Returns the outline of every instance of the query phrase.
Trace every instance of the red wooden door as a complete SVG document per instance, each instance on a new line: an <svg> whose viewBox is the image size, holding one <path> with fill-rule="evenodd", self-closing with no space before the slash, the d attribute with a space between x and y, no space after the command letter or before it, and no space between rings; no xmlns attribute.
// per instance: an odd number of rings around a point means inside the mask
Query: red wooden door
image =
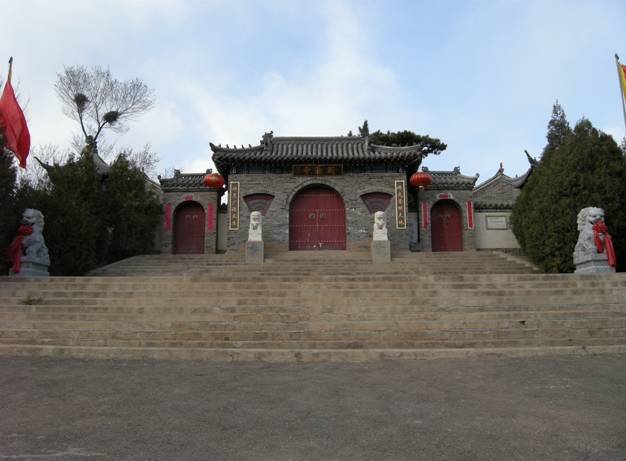
<svg viewBox="0 0 626 461"><path fill-rule="evenodd" d="M461 212L458 206L454 202L447 200L437 202L433 207L431 211L432 251L463 251L462 234L462 227Z"/></svg>
<svg viewBox="0 0 626 461"><path fill-rule="evenodd" d="M174 254L197 254L204 253L204 233L205 213L201 205L195 202L187 202L182 204L176 209L174 217Z"/></svg>
<svg viewBox="0 0 626 461"><path fill-rule="evenodd" d="M312 187L299 192L291 202L289 227L290 233L290 250L346 250L345 208L341 196L335 191L329 188L319 187Z"/></svg>

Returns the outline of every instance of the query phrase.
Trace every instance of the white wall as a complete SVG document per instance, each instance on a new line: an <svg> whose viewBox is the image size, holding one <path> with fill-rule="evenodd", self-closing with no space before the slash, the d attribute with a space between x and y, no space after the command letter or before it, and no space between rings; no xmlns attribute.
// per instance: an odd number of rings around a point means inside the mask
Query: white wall
<svg viewBox="0 0 626 461"><path fill-rule="evenodd" d="M474 214L475 220L475 243L477 249L515 249L520 247L512 231L510 223L510 212L498 211L491 212L485 211L481 211ZM501 229L500 227L506 227Z"/></svg>

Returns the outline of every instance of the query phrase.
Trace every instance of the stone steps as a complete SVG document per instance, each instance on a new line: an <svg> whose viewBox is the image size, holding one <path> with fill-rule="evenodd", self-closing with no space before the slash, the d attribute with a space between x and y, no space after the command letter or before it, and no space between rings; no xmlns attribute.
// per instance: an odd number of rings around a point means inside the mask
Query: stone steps
<svg viewBox="0 0 626 461"><path fill-rule="evenodd" d="M399 253L390 264L372 265L366 252L322 252L304 255L300 252L269 253L268 261L260 266L243 265L235 256L213 255L135 257L98 270L101 276L38 279L0 278L0 355L42 355L105 358L163 358L221 360L318 361L374 360L384 358L405 359L491 355L580 354L592 350L599 352L626 351L626 277L621 274L602 276L557 275L536 273L530 264L498 253L431 254Z"/></svg>
<svg viewBox="0 0 626 461"><path fill-rule="evenodd" d="M392 254L392 264L374 266L368 251L333 251L298 252L280 251L266 251L266 260L263 266L263 272L269 275L273 270L284 274L284 267L289 266L292 273L296 273L304 275L318 273L351 273L357 266L361 270L378 272L411 270L421 273L463 273L469 271L476 273L535 273L539 271L526 261L498 252L424 253L413 253L406 251L397 251ZM130 276L152 274L175 275L185 273L195 273L199 274L233 270L241 272L257 272L259 267L242 265L242 254L237 254L227 258L226 255L157 255L139 256L93 271L90 275L121 276Z"/></svg>

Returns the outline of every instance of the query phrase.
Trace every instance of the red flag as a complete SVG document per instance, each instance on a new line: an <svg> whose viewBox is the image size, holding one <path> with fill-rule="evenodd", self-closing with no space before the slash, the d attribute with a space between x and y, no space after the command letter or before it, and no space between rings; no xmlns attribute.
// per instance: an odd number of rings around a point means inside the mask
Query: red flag
<svg viewBox="0 0 626 461"><path fill-rule="evenodd" d="M26 159L29 153L30 145L30 135L23 112L17 101L9 78L5 84L3 92L0 98L0 128L3 132L7 148L13 152L19 160L20 167L26 168Z"/></svg>

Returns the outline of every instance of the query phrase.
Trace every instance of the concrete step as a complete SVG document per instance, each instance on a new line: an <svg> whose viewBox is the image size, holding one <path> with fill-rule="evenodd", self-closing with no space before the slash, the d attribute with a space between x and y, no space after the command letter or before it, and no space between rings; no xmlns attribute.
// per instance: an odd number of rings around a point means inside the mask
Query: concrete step
<svg viewBox="0 0 626 461"><path fill-rule="evenodd" d="M626 344L568 346L541 346L458 348L388 349L238 349L184 348L110 347L27 345L0 345L0 355L23 356L44 356L101 359L149 359L172 360L205 360L223 362L247 361L264 362L357 362L393 360L454 359L488 357L527 357L551 355L582 356L597 354L626 354Z"/></svg>
<svg viewBox="0 0 626 461"><path fill-rule="evenodd" d="M50 277L45 279L24 277L0 277L0 289L5 285L51 284L58 283L128 283L132 284L153 282L160 283L168 281L180 282L209 283L213 281L241 280L258 281L263 280L264 274L257 269L256 273L250 274L246 273L220 274L205 276L188 276L184 275L168 276L120 277ZM487 281L495 283L515 281L528 281L532 282L543 281L555 282L574 281L589 283L600 283L607 280L620 281L626 280L626 276L622 273L589 275L571 274L474 274L468 273L447 275L443 274L403 274L399 276L404 280L440 282L476 282ZM384 273L360 272L356 267L351 274L346 276L341 276L318 274L315 280L324 281L361 279L374 281L380 279L387 280L394 275ZM289 271L285 270L283 276L289 277ZM299 277L295 277L299 280L306 281Z"/></svg>
<svg viewBox="0 0 626 461"><path fill-rule="evenodd" d="M320 296L313 298L267 297L261 300L254 297L229 299L203 298L195 298L183 299L179 297L169 298L111 298L107 297L95 298L45 298L41 297L0 299L0 309L20 307L43 306L65 308L96 306L112 309L125 308L138 308L162 311L166 309L183 311L187 308L200 309L218 309L231 312L257 310L264 309L269 310L273 309L278 312L299 309L311 311L320 310L339 312L395 311L402 312L409 310L421 311L442 310L456 310L461 311L487 309L525 308L531 306L543 309L548 308L552 309L558 306L587 306L600 305L602 309L624 304L623 293L613 295L563 296L556 297L536 296L522 296L518 297L496 296L490 297L480 296L457 298L447 297L421 298L417 300L414 296L395 297L382 301L371 301L378 298L356 297L334 297Z"/></svg>
<svg viewBox="0 0 626 461"><path fill-rule="evenodd" d="M28 330L17 330L0 335L0 344L40 344L145 347L204 347L301 349L306 348L407 348L430 347L489 347L505 345L511 347L548 345L595 344L626 344L626 329L585 329L571 330L563 329L506 331L498 330L470 331L422 331L409 334L385 334L375 335L363 333L341 334L341 332L326 332L321 334L289 332L199 332L183 334L164 334L157 331L107 333L103 331L83 331L73 334L56 331L28 334Z"/></svg>
<svg viewBox="0 0 626 461"><path fill-rule="evenodd" d="M315 320L323 322L366 321L419 321L442 320L446 321L501 320L512 320L523 323L545 319L610 319L626 317L626 304L611 306L601 305L565 306L561 309L547 310L529 306L525 308L518 307L511 310L452 311L438 310L434 311L402 310L371 310L364 312L324 312L323 310L293 309L278 312L274 310L252 309L245 312L227 312L222 309L202 308L179 308L147 309L133 307L114 309L104 306L32 306L26 310L17 306L0 309L0 321L18 320L97 321L137 321L152 318L162 321L187 320L233 322L237 321L260 322L286 322Z"/></svg>
<svg viewBox="0 0 626 461"><path fill-rule="evenodd" d="M497 252L426 253L413 253L406 251L394 251L392 255L392 263L387 265L373 265L368 251L315 252L292 252L279 250L267 251L263 271L270 272L275 266L280 271L286 270L306 273L351 271L357 266L364 270L382 271L391 270L406 270L410 268L417 272L430 273L450 273L468 271L479 273L516 273L537 272L536 268L527 261ZM238 253L232 257L221 255L155 255L134 257L93 271L91 275L123 275L201 273L219 270L232 270L253 272L260 268L242 264L242 254Z"/></svg>
<svg viewBox="0 0 626 461"><path fill-rule="evenodd" d="M24 304L35 303L37 299L49 300L54 299L61 300L79 298L85 299L122 298L131 301L136 299L153 300L177 300L201 303L251 299L261 303L265 300L275 298L296 300L328 300L332 298L348 298L370 302L391 303L396 299L411 298L420 303L433 299L460 299L480 297L491 298L495 297L504 298L528 297L535 298L547 297L574 296L589 300L599 297L621 295L626 296L626 287L604 287L602 293L592 292L586 288L553 288L547 287L534 289L530 287L501 289L480 287L475 289L416 289L406 288L384 289L343 288L327 290L301 287L300 289L249 289L244 291L235 289L216 291L170 289L166 290L106 290L92 289L70 290L54 289L46 290L38 289L4 290L0 293L0 305L12 300L21 300Z"/></svg>

